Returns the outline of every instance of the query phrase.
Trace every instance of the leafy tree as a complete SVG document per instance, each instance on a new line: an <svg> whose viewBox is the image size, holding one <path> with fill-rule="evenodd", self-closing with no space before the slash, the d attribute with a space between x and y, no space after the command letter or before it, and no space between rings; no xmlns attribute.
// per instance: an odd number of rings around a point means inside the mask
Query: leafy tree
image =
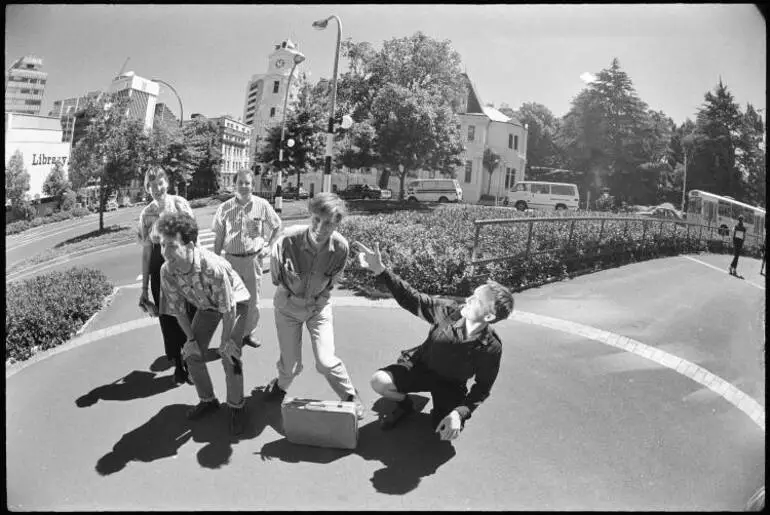
<svg viewBox="0 0 770 515"><path fill-rule="evenodd" d="M486 194L489 195L491 190L492 178L494 172L499 166L501 161L501 157L499 155L489 148L485 148L482 159L482 164L489 174L489 178L487 192Z"/></svg>
<svg viewBox="0 0 770 515"><path fill-rule="evenodd" d="M510 107L504 112L502 107L500 111L522 123L527 125L527 157L525 175L530 176L532 167L543 167L558 168L564 165L564 160L561 149L557 146L556 137L559 130L560 122L546 106L538 103L530 102L523 104L515 113Z"/></svg>
<svg viewBox="0 0 770 515"><path fill-rule="evenodd" d="M378 94L372 106L372 125L377 133L376 148L381 162L391 170L396 170L400 181L399 199L403 200L405 179L409 173L422 169L427 170L444 170L461 165L459 157L464 150L456 126L456 117L448 103L424 89L413 90L394 84L387 84Z"/></svg>
<svg viewBox="0 0 770 515"><path fill-rule="evenodd" d="M222 156L218 141L219 129L216 122L199 116L186 123L184 127L184 137L192 155L196 156L197 165L194 171L189 189L191 197L205 196L218 191L221 187L219 174L221 167Z"/></svg>
<svg viewBox="0 0 770 515"><path fill-rule="evenodd" d="M5 190L6 202L10 201L14 205L24 201L26 195L30 188L30 176L24 165L22 151L16 150L11 157L5 168Z"/></svg>
<svg viewBox="0 0 770 515"><path fill-rule="evenodd" d="M128 118L128 98L114 95L112 99L105 97L92 101L85 111L89 124L82 139L75 145L70 162L70 175L73 185L80 187L92 182L99 183L99 231L104 229L103 216L105 204L111 194L128 185L131 179L142 177L148 166L153 165L153 157L150 151L150 141L142 121Z"/></svg>
<svg viewBox="0 0 770 515"><path fill-rule="evenodd" d="M756 205L766 206L766 159L764 138L765 132L765 125L760 115L751 104L747 104L745 113L742 117L736 151L737 166L742 176L746 202Z"/></svg>
<svg viewBox="0 0 770 515"><path fill-rule="evenodd" d="M65 193L71 190L71 185L70 181L66 179L63 167L58 161L53 166L43 185L42 189L45 194L56 198L60 208L61 208Z"/></svg>
<svg viewBox="0 0 770 515"><path fill-rule="evenodd" d="M194 144L191 132L180 128L176 125L158 123L154 125L151 135L150 146L149 150L153 157L154 163L162 167L168 175L170 184L175 191L186 195L186 191L191 182L194 173L203 158L203 151Z"/></svg>

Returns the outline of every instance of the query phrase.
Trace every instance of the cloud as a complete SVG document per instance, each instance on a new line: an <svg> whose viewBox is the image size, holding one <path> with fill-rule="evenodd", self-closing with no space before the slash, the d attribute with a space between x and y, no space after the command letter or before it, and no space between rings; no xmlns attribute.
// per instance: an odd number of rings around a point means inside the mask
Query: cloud
<svg viewBox="0 0 770 515"><path fill-rule="evenodd" d="M589 84L595 81L597 77L589 72L584 72L584 73L580 75L580 79L584 81L585 83Z"/></svg>

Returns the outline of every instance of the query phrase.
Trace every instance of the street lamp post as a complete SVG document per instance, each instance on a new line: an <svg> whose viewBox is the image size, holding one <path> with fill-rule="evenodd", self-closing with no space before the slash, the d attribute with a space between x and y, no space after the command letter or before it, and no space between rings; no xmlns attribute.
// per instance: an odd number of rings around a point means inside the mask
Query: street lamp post
<svg viewBox="0 0 770 515"><path fill-rule="evenodd" d="M151 81L160 83L168 87L173 92L177 99L179 104L180 112L180 117L179 124L180 130L183 126L183 106L181 98L178 94L174 87L169 84L161 79L153 78ZM186 197L186 184L183 180L182 183L184 186L185 193L184 197Z"/></svg>
<svg viewBox="0 0 770 515"><path fill-rule="evenodd" d="M283 160L284 149L285 127L287 104L291 81L295 68L307 58L302 54L298 52L294 54L293 63L287 82L283 106L282 117L281 134L279 148L279 163L277 175L277 183L274 204L274 208L277 213L282 213L282 170L284 165ZM293 139L290 144L293 146ZM297 193L299 196L299 189Z"/></svg>
<svg viewBox="0 0 770 515"><path fill-rule="evenodd" d="M325 164L322 192L331 192L331 165L333 149L334 121L334 116L337 88L337 76L341 37L341 19L336 15L332 15L324 20L320 20L313 22L312 26L317 29L321 30L326 28L330 19L336 19L338 31L332 82L332 94L330 118L328 123L326 149Z"/></svg>

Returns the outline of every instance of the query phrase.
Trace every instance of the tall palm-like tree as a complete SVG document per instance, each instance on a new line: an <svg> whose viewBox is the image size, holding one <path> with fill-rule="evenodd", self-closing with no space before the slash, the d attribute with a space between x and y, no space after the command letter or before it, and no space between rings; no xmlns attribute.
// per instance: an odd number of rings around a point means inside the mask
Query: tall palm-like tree
<svg viewBox="0 0 770 515"><path fill-rule="evenodd" d="M486 148L483 155L483 159L482 163L484 168L488 171L489 175L490 175L488 183L487 195L491 194L490 193L492 181L492 176L495 170L500 165L501 159L499 155L489 148Z"/></svg>

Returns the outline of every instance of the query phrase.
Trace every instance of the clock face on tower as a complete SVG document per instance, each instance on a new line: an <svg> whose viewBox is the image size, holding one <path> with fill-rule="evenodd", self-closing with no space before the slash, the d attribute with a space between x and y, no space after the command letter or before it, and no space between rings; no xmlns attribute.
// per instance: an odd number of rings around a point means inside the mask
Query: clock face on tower
<svg viewBox="0 0 770 515"><path fill-rule="evenodd" d="M275 63L276 68L280 68L279 69L283 67L285 63L283 59L277 59Z"/></svg>

